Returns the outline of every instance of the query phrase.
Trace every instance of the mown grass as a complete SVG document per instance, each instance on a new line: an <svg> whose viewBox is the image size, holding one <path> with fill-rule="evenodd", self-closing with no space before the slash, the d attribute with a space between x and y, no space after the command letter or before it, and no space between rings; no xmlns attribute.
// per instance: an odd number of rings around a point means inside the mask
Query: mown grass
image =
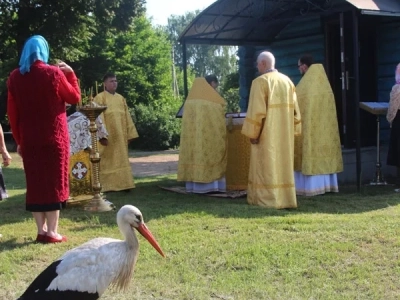
<svg viewBox="0 0 400 300"><path fill-rule="evenodd" d="M245 198L235 200L176 194L162 190L158 186L176 186L176 176L135 178L137 187L132 193L110 193L106 197L119 207L128 203L137 206L142 212L148 226L156 237L167 256L163 258L140 236L141 249L133 280L128 291L118 293L109 289L102 299L247 299L400 299L400 262L399 258L400 242L399 216L400 210L400 195L393 192L393 187L363 187L362 193L357 194L354 187L342 187L340 194L330 194L310 198L304 197L298 199L299 208L294 210L275 210L247 205ZM29 213L24 210L24 185L23 172L17 158L12 167L4 170L7 186L11 197L5 201L0 202L0 233L4 234L0 242L0 299L16 299L40 271L64 252L92 238L101 236L121 238L115 222L115 212L89 213L76 206L63 211L60 223L60 232L68 236L69 242L56 245L44 245L32 243L37 233Z"/></svg>

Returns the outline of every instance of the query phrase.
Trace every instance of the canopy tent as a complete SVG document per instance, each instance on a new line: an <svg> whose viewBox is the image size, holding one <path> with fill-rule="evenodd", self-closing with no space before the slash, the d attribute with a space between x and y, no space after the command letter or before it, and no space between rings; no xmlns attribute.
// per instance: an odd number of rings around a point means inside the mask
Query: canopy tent
<svg viewBox="0 0 400 300"><path fill-rule="evenodd" d="M385 16L400 16L400 1L396 0L218 0L202 11L186 28L180 35L179 40L183 48L184 87L186 97L188 92L187 83L187 73L186 44L204 44L227 45L258 45L267 46L271 44L287 26L296 20L313 16L323 16L337 12L352 11L353 48L354 57L358 57L359 50L358 39L358 22L359 14ZM359 108L355 112L356 132L356 167L358 192L361 188L361 165L360 122ZM355 106L359 107L360 99L359 62L357 58L354 62Z"/></svg>
<svg viewBox="0 0 400 300"><path fill-rule="evenodd" d="M353 6L361 11L362 14L372 14L388 16L400 16L400 1L392 0L276 0L218 0L202 11L180 35L179 40L182 44L207 44L230 45L243 45L256 44L267 45L274 40L277 35L288 25L296 19L317 15L348 10Z"/></svg>

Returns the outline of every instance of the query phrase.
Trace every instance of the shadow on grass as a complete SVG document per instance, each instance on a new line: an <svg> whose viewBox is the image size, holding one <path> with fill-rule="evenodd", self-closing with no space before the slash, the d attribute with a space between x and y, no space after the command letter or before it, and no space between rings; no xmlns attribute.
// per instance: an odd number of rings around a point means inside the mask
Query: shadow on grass
<svg viewBox="0 0 400 300"><path fill-rule="evenodd" d="M170 192L161 189L159 186L173 186L180 185L176 181L167 176L162 177L157 177L145 178L137 180L137 188L129 193L111 193L107 194L107 199L115 204L119 208L126 204L131 204L137 206L142 212L146 221L162 218L171 215L187 213L209 214L222 218L259 218L271 216L283 216L299 214L355 214L383 209L400 204L400 195L393 192L393 187L371 187L367 186L363 187L361 193L356 193L356 186L350 186L342 187L340 193L331 193L319 196L311 197L298 197L298 208L279 210L247 205L246 198L229 199L225 198L217 198L199 195L187 195ZM115 225L115 213L98 213L101 223Z"/></svg>
<svg viewBox="0 0 400 300"><path fill-rule="evenodd" d="M7 191L8 190L21 189L25 189L26 187L24 170L21 168L17 168L9 166L10 167L2 168L2 170L4 177Z"/></svg>
<svg viewBox="0 0 400 300"><path fill-rule="evenodd" d="M25 210L25 193L16 195L12 195L13 194L13 190L23 190L26 188L25 179L25 175L23 169L19 168L14 168L10 166L3 169L3 173L6 187L7 191L11 196L8 198L0 201L0 225L23 221L24 220L31 217L31 213ZM4 241L1 243L5 243Z"/></svg>
<svg viewBox="0 0 400 300"><path fill-rule="evenodd" d="M38 244L37 242L32 239L25 239L25 241L21 243L22 242L18 242L16 238L11 238L7 240L2 240L0 248L3 250L11 251L15 249L18 249L26 247L33 244Z"/></svg>
<svg viewBox="0 0 400 300"><path fill-rule="evenodd" d="M171 215L187 213L209 214L222 218L258 218L272 216L283 216L301 214L355 214L383 209L400 204L400 195L393 192L393 186L363 186L361 193L357 193L355 186L349 186L341 187L340 193L333 193L312 197L298 197L298 208L279 210L247 205L246 198L229 199L225 198L216 198L198 195L184 195L163 190L158 186L179 186L173 176L156 176L158 177L136 178L136 188L128 193L123 192L107 193L105 197L119 208L126 204L136 205L142 212L146 221L162 218ZM116 211L97 213L85 212L82 206L74 206L62 211L61 218L67 218L83 227L76 230L83 230L87 227L102 226L116 226ZM21 221L27 218L31 218L31 214L25 211L24 195L19 195L0 202L0 209L1 213L0 224L8 224Z"/></svg>

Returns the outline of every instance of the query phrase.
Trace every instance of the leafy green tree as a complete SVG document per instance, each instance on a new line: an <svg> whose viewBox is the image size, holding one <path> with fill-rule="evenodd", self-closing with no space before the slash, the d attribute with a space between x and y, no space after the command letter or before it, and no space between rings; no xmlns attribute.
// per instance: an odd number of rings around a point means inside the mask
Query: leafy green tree
<svg viewBox="0 0 400 300"><path fill-rule="evenodd" d="M153 28L149 20L144 17L140 17L135 19L129 31L117 34L112 47L113 51L112 56L112 60L114 63L111 67L118 76L119 86L119 91L126 97L128 102L131 107L140 103L157 107L164 104L164 99L169 99L172 95L172 71L171 46L165 34L161 30Z"/></svg>
<svg viewBox="0 0 400 300"><path fill-rule="evenodd" d="M234 47L211 45L195 45L190 44L186 45L187 63L197 76L204 76L208 74L215 74L220 78L221 78L237 70L236 57L236 51ZM190 23L197 16L200 11L188 12L184 15L173 15L168 18L168 23L164 29L168 34L169 38L173 44L174 54L174 61L176 66L182 67L183 56L182 47L178 42L179 37Z"/></svg>
<svg viewBox="0 0 400 300"><path fill-rule="evenodd" d="M153 150L164 150L178 147L180 139L181 119L176 118L175 116L181 104L181 99L170 97L167 102L166 100L164 105L157 108L153 106L149 105L140 104L135 107L133 117L140 137L135 142L131 144L132 147L140 149Z"/></svg>
<svg viewBox="0 0 400 300"><path fill-rule="evenodd" d="M0 92L1 96L0 119L3 123L6 109L5 103L7 98L6 81L11 70L18 66L18 61L24 43L28 37L34 34L41 34L48 40L50 48L51 63L55 57L71 63L76 70L78 75L84 79L83 86L88 84L107 68L110 63L109 56L106 49L109 43L108 37L112 37L114 32L127 30L135 17L144 13L145 0L9 0L0 0L0 7L0 60Z"/></svg>
<svg viewBox="0 0 400 300"><path fill-rule="evenodd" d="M119 92L126 97L132 114L136 122L140 136L136 145L142 148L161 149L176 147L179 143L180 120L174 117L182 102L178 97L174 97L172 91L172 71L171 44L164 30L152 27L149 21L143 16L145 0L71 0L67 1L55 0L1 0L0 5L0 43L4 46L0 48L0 85L1 103L6 103L5 82L10 71L18 65L18 60L23 44L28 37L34 34L42 34L48 41L51 49L50 58L62 59L71 64L81 81L81 88L93 88L96 81L101 85L101 79L107 71L116 72L119 82ZM5 109L0 106L0 119Z"/></svg>
<svg viewBox="0 0 400 300"><path fill-rule="evenodd" d="M226 111L229 112L239 112L240 110L239 102L240 98L239 93L239 74L240 73L237 72L226 75L223 79L220 89L222 97L227 101L227 107Z"/></svg>
<svg viewBox="0 0 400 300"><path fill-rule="evenodd" d="M233 72L235 73L231 73L224 77L222 81L221 88L223 92L228 90L230 89L239 88L239 73L237 72Z"/></svg>
<svg viewBox="0 0 400 300"><path fill-rule="evenodd" d="M173 96L172 81L172 69L171 45L164 31L157 28L153 28L149 20L142 16L134 19L128 31L118 33L112 41L108 52L111 63L109 71L115 72L119 81L118 91L126 98L139 134L139 139L130 145L133 147L150 150L158 150L176 147L179 143L180 120L174 117L182 102L179 98Z"/></svg>
<svg viewBox="0 0 400 300"><path fill-rule="evenodd" d="M193 12L188 12L184 15L171 15L168 19L167 25L164 28L164 29L168 35L168 37L171 42L173 46L174 57L174 61L176 66L182 67L183 55L182 49L182 45L178 41L180 34L184 31L187 26L197 15L201 11L197 10ZM188 45L187 50L187 56L188 62L194 55L194 48Z"/></svg>
<svg viewBox="0 0 400 300"><path fill-rule="evenodd" d="M48 41L51 48L51 57L58 58L71 62L76 61L85 57L92 37L96 34L113 30L126 30L132 22L133 18L144 13L145 0L18 0L1 0L0 5L0 46L0 59L2 63L0 71L0 78L4 87L4 81L11 69L17 66L19 55L26 39L33 34L42 34Z"/></svg>
<svg viewBox="0 0 400 300"><path fill-rule="evenodd" d="M183 70L178 69L178 70L176 73L176 79L178 87L179 95L183 102L184 98L184 74ZM192 68L188 67L187 72L187 77L188 89L190 90L191 87L193 82L196 77L196 76Z"/></svg>
<svg viewBox="0 0 400 300"><path fill-rule="evenodd" d="M239 89L237 88L232 88L222 92L221 95L226 101L227 103L226 112L240 112L240 108L239 103L240 98L239 93Z"/></svg>

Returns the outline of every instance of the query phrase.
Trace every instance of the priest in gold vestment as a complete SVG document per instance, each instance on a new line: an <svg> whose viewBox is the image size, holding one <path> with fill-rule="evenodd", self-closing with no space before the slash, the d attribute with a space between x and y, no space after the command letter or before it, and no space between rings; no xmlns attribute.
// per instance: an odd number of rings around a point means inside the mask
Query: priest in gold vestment
<svg viewBox="0 0 400 300"><path fill-rule="evenodd" d="M100 180L103 192L112 191L128 191L135 187L131 168L129 160L128 147L128 143L132 140L138 137L138 133L130 115L126 101L120 94L116 93L117 84L116 75L109 73L104 76L104 84L105 90L97 95L93 101L100 105L106 105L107 109L100 115L108 133L107 139L100 139L99 151L101 155L100 166Z"/></svg>
<svg viewBox="0 0 400 300"><path fill-rule="evenodd" d="M247 200L249 204L280 209L297 207L295 188L293 162L294 164L294 136L301 133L301 120L296 98L295 86L288 77L278 72L275 68L275 58L271 52L262 52L257 58L257 66L260 76L253 80L251 87L248 110L242 129L242 134L250 138L251 146L249 177L247 196Z"/></svg>
<svg viewBox="0 0 400 300"><path fill-rule="evenodd" d="M338 192L338 186L337 173L343 171L343 162L334 95L322 64L313 64L312 56L304 55L298 62L299 71L304 75L296 87L296 92L302 119L302 134L295 139L295 175L296 191L297 195L308 196L323 194L327 192Z"/></svg>
<svg viewBox="0 0 400 300"><path fill-rule="evenodd" d="M182 125L179 156L177 181L186 181L186 191L196 193L221 192L225 192L226 188L225 173L227 160L225 112L226 102L211 85L207 82L205 78L196 78L185 102L183 109Z"/></svg>

